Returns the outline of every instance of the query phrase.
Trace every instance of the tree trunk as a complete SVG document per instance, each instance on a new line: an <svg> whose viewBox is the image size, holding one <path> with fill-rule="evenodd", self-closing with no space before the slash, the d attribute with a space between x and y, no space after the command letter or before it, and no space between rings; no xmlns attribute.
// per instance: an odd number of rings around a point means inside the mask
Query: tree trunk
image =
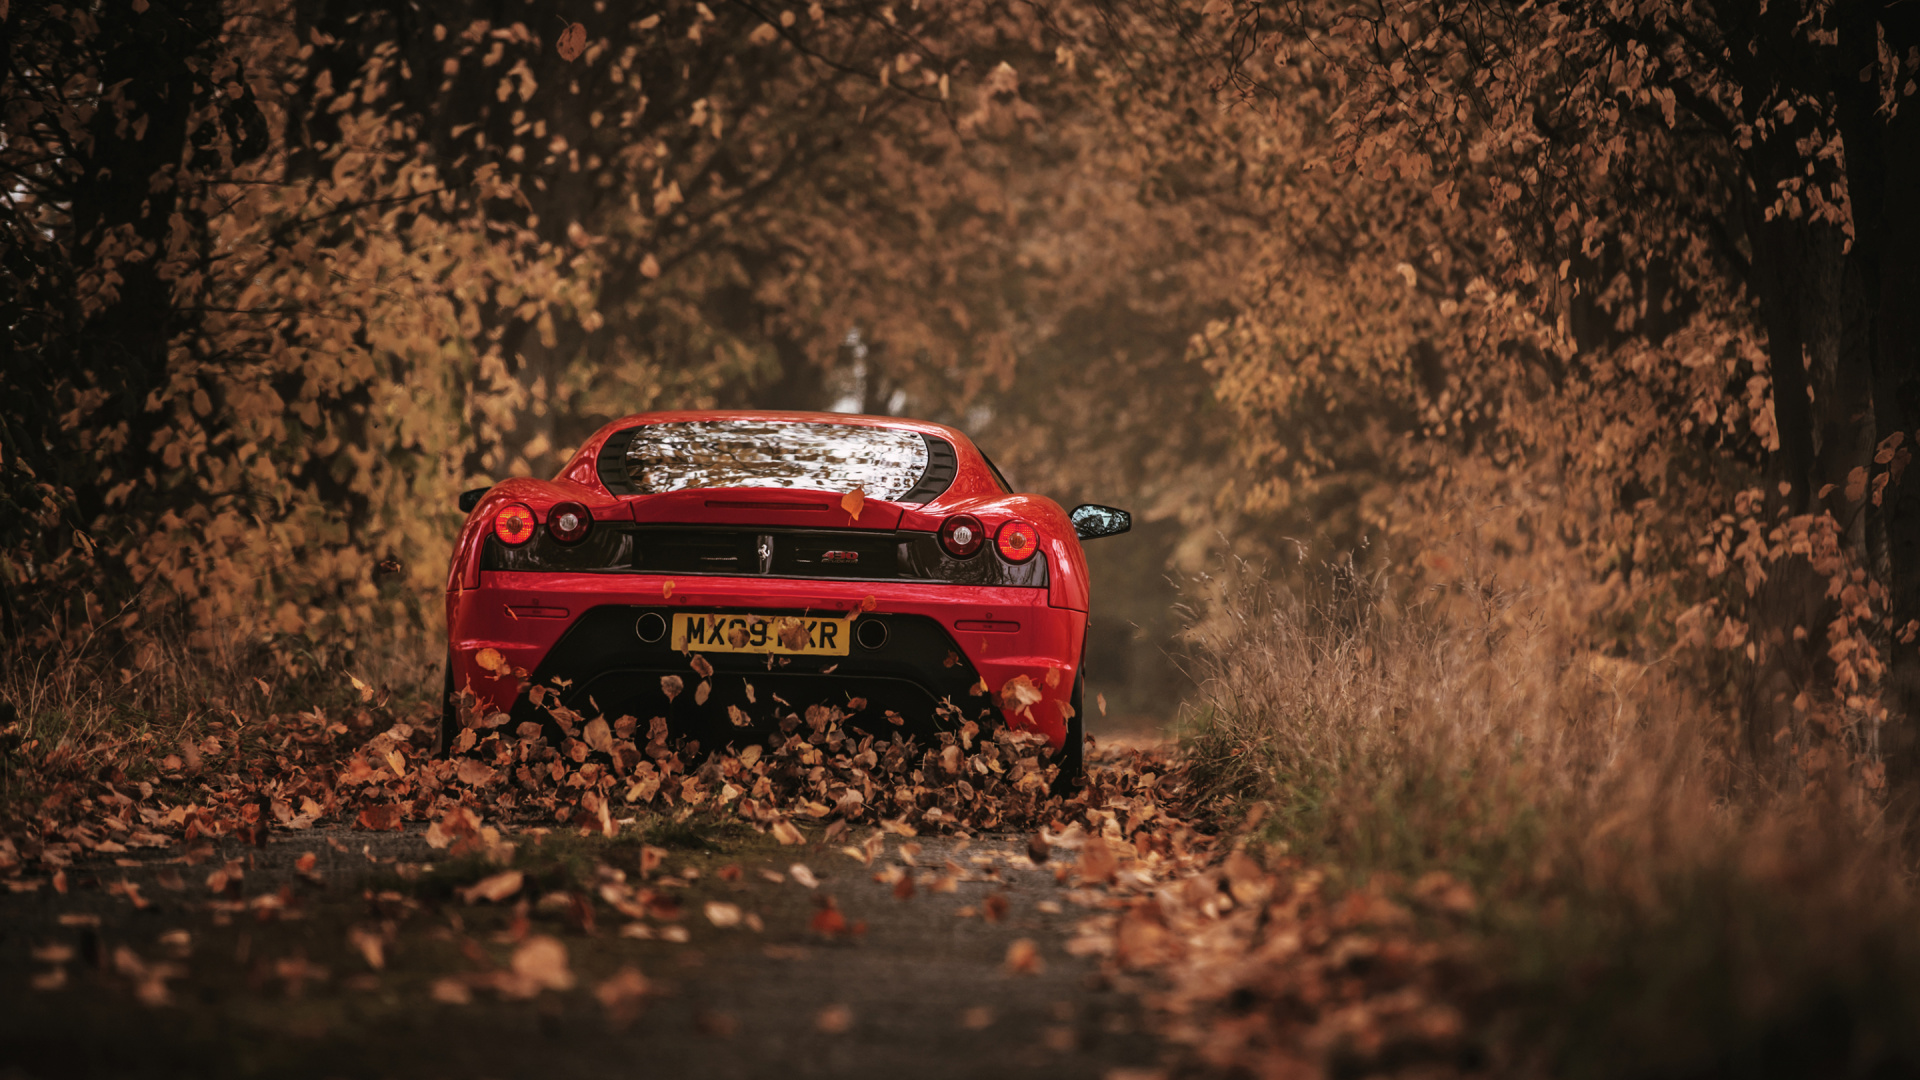
<svg viewBox="0 0 1920 1080"><path fill-rule="evenodd" d="M1920 45L1920 11L1913 6L1858 0L1840 8L1840 118L1855 231L1854 259L1873 313L1867 345L1872 369L1872 426L1881 439L1903 432L1909 444L1920 434L1920 257L1920 98L1906 96L1890 111L1881 99L1881 82L1908 78L1882 70L1881 56L1903 57ZM1920 478L1909 474L1903 482L1889 484L1881 506L1868 508L1870 532L1875 538L1877 572L1888 589L1889 667L1885 698L1892 714L1880 744L1896 779L1920 780L1920 645L1902 631L1920 617Z"/></svg>

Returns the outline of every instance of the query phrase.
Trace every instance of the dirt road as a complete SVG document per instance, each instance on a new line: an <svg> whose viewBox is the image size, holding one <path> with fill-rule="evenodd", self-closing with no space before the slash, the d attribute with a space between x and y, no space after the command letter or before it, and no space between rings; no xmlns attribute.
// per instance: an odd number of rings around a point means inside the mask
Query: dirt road
<svg viewBox="0 0 1920 1080"><path fill-rule="evenodd" d="M887 839L871 867L830 845L785 846L739 827L686 825L610 841L567 833L514 835L524 886L498 904L462 894L502 867L430 849L418 833L377 834L341 829L275 834L264 849L228 842L193 857L104 860L68 868L64 882L0 895L0 1077L108 1076L444 1077L593 1076L1097 1077L1155 1065L1159 1052L1132 999L1105 987L1094 964L1063 949L1081 909L1051 871L1028 861L1024 837ZM548 936L564 947L564 971L536 973L537 993L508 979L528 942ZM649 911L620 913L597 890L611 882L613 896L647 894ZM1008 950L1030 940L1036 962L1010 971ZM820 914L829 896L839 917Z"/></svg>

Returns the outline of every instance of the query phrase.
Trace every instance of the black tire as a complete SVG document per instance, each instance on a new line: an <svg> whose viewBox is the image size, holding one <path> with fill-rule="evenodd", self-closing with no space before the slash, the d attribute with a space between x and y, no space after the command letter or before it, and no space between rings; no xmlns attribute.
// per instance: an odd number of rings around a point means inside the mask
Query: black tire
<svg viewBox="0 0 1920 1080"><path fill-rule="evenodd" d="M455 703L455 689L452 659L450 655L445 670L444 688L442 698L442 712L439 735L435 748L435 756L443 758L450 756L452 746L458 735L459 728L457 710Z"/></svg>
<svg viewBox="0 0 1920 1080"><path fill-rule="evenodd" d="M1077 671L1069 702L1073 715L1067 720L1065 740L1057 758L1059 770L1054 787L1055 792L1064 796L1070 795L1084 786L1084 716L1083 712L1084 660Z"/></svg>

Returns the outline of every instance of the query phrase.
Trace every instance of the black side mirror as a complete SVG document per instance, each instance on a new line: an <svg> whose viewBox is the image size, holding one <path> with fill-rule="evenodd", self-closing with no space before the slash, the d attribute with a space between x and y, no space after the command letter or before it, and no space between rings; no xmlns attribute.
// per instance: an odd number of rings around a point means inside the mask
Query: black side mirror
<svg viewBox="0 0 1920 1080"><path fill-rule="evenodd" d="M489 491L491 487L482 487L465 491L458 497L458 506L463 512L470 513L478 504L484 495Z"/></svg>
<svg viewBox="0 0 1920 1080"><path fill-rule="evenodd" d="M1080 539L1089 539L1120 534L1129 531L1131 526L1131 516L1129 512L1115 508L1092 504L1082 504L1070 511L1070 518Z"/></svg>

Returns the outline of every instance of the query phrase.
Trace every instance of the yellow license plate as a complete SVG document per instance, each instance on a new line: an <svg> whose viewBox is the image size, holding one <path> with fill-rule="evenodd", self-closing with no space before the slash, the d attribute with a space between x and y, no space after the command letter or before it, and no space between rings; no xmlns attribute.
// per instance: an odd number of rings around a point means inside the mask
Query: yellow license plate
<svg viewBox="0 0 1920 1080"><path fill-rule="evenodd" d="M787 654L794 655L848 655L850 618L708 614L680 612L673 615L671 648L686 651Z"/></svg>

